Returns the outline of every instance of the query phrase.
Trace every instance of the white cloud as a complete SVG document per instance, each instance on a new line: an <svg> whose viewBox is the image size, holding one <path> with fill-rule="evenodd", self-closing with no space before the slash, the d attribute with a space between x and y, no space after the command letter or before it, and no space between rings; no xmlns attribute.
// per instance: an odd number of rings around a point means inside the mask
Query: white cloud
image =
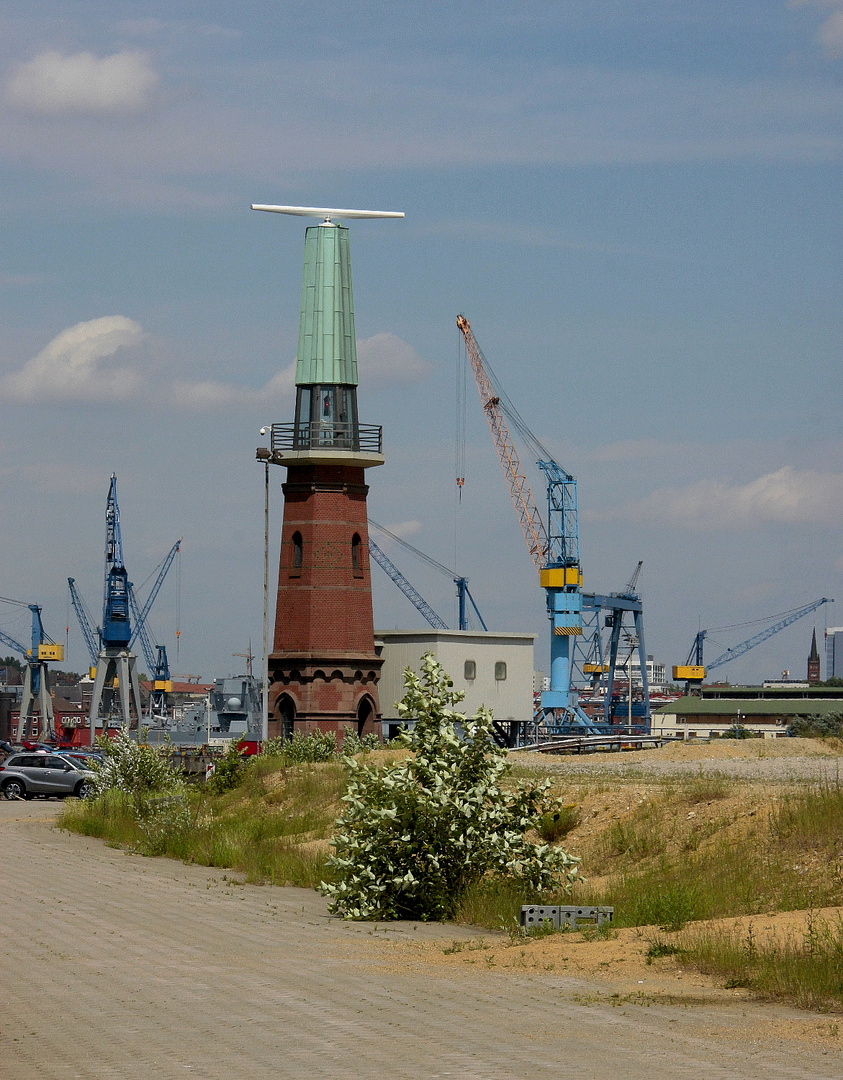
<svg viewBox="0 0 843 1080"><path fill-rule="evenodd" d="M76 113L100 115L117 115L141 111L150 104L160 79L145 54L126 51L99 58L89 51L66 56L56 51L46 51L16 69L6 82L6 99L15 107L25 112L51 116Z"/></svg>
<svg viewBox="0 0 843 1080"><path fill-rule="evenodd" d="M374 382L406 384L420 381L426 377L431 369L431 365L423 359L411 345L394 334L385 332L373 336L367 339L357 339L357 350L359 374L361 381L368 383Z"/></svg>
<svg viewBox="0 0 843 1080"><path fill-rule="evenodd" d="M141 388L141 377L133 362L133 355L147 339L139 323L121 316L110 316L79 323L62 332L17 372L8 374L0 380L0 400L29 403L53 400L122 401L135 396Z"/></svg>
<svg viewBox="0 0 843 1080"><path fill-rule="evenodd" d="M292 398L295 387L295 362L271 378L263 388L256 390L216 381L190 381L174 382L168 398L171 405L198 411L210 411L227 408L236 410L266 408Z"/></svg>
<svg viewBox="0 0 843 1080"><path fill-rule="evenodd" d="M274 376L259 390L214 380L200 381L179 381L172 385L169 399L172 405L198 411L211 411L223 409L255 409L275 407L286 401L292 402L295 390L295 362ZM358 339L357 348L361 381L371 384L372 382L405 384L418 381L426 376L431 366L421 358L413 347L392 333L381 333L367 339ZM278 417L267 417L272 420Z"/></svg>
<svg viewBox="0 0 843 1080"><path fill-rule="evenodd" d="M389 525L389 531L400 538L404 539L417 534L422 531L422 525L420 521L416 520L407 520L398 523Z"/></svg>
<svg viewBox="0 0 843 1080"><path fill-rule="evenodd" d="M822 26L820 30L820 40L827 53L836 56L843 54L843 7L831 15Z"/></svg>
<svg viewBox="0 0 843 1080"><path fill-rule="evenodd" d="M822 24L819 31L819 39L826 53L833 57L843 55L843 0L790 0L789 6L795 8L810 6L831 9L831 13Z"/></svg>
<svg viewBox="0 0 843 1080"><path fill-rule="evenodd" d="M655 492L645 499L614 512L588 515L594 520L620 519L655 522L693 530L729 528L738 529L774 524L810 525L837 522L843 519L843 474L810 470L798 470L787 466L743 485L733 485L723 481L702 480L683 488L666 488Z"/></svg>

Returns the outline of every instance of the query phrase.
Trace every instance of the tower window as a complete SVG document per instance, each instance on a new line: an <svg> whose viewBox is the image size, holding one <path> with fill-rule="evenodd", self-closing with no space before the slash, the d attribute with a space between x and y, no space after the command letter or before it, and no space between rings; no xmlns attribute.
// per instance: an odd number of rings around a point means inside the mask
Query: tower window
<svg viewBox="0 0 843 1080"><path fill-rule="evenodd" d="M353 573L355 577L362 577L363 575L360 560L360 553L361 539L359 534L355 533L352 539L351 547L352 565Z"/></svg>
<svg viewBox="0 0 843 1080"><path fill-rule="evenodd" d="M293 534L292 541L293 548L292 565L293 573L300 573L303 560L303 543L301 533L297 531Z"/></svg>

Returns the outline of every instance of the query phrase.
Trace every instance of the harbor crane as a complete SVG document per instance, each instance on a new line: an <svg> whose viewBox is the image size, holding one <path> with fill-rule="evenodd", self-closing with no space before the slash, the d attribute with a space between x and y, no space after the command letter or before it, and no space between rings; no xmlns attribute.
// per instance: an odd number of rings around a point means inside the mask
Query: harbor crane
<svg viewBox="0 0 843 1080"><path fill-rule="evenodd" d="M700 630L696 635L685 665L673 665L672 676L675 681L685 681L685 693L699 689L708 672L744 655L749 651L772 637L788 626L826 604L834 601L828 598L822 598L809 604L782 614L775 623L767 627L748 639L727 650L708 665L704 664L704 642L710 633L734 627L717 627Z"/></svg>
<svg viewBox="0 0 843 1080"><path fill-rule="evenodd" d="M137 657L133 649L136 641L140 642L153 684L150 700L150 718L155 718L165 711L172 685L165 647L156 645L147 625L147 617L181 545L181 538L174 544L162 563L144 606L140 607L124 563L116 475L112 473L106 507L106 536L102 623L96 629L73 579L68 578L71 600L90 656L94 686L89 718L92 745L95 739L96 725L101 713L105 685L115 685L119 695L120 717L124 726L132 727L132 705L138 727L143 716L137 669Z"/></svg>
<svg viewBox="0 0 843 1080"><path fill-rule="evenodd" d="M577 493L577 480L553 459L510 403L504 403L504 396L494 385L489 366L464 315L459 315L457 320L485 414L529 553L545 590L551 629L550 688L541 694L542 727L552 734L575 730L599 735L601 729L582 709L572 682L577 640L583 636L584 612L599 624L600 613L606 613L612 629L603 722L612 722L611 695L624 612L633 615L643 686L645 727L649 722L649 691L647 686L642 608L640 598L632 590L616 595L584 594L579 548ZM537 464L545 475L547 487L547 528L540 515L507 424L505 413L538 457ZM602 655L597 663L602 677Z"/></svg>
<svg viewBox="0 0 843 1080"><path fill-rule="evenodd" d="M0 641L24 657L26 663L17 737L20 742L25 739L54 740L56 734L53 704L49 683L48 661L64 662L64 646L56 643L44 631L40 606L33 604L26 605L21 602L0 598L8 603L28 607L32 616L31 645L27 647L5 632L0 631ZM34 715L37 706L38 716Z"/></svg>
<svg viewBox="0 0 843 1080"><path fill-rule="evenodd" d="M455 573L443 564L432 558L393 532L369 518L370 525L446 576L452 579L457 588L459 630L464 631L468 629L468 604L470 604L483 630L489 630L468 587L468 579ZM370 554L429 623L434 629L448 629L447 625L430 606L376 543L369 537Z"/></svg>

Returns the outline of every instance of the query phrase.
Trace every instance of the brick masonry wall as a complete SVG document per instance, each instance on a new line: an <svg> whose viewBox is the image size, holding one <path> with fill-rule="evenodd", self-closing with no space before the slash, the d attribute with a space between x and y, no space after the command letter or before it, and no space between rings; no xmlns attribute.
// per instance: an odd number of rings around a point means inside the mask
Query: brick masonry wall
<svg viewBox="0 0 843 1080"><path fill-rule="evenodd" d="M308 731L313 724L327 731L351 724L363 733L374 730L379 714L377 686L382 661L375 654L366 502L367 488L362 467L310 464L290 466L283 489L285 501L280 553L273 653L270 657L270 714L279 725L284 695L295 706L296 726Z"/></svg>

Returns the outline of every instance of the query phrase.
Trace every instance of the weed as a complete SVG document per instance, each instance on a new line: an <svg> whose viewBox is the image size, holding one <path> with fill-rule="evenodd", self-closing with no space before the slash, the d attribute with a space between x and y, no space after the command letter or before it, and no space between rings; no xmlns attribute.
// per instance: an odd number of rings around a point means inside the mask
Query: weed
<svg viewBox="0 0 843 1080"><path fill-rule="evenodd" d="M646 962L649 966L656 959L680 954L682 950L676 943L663 941L660 937L652 941L645 955Z"/></svg>
<svg viewBox="0 0 843 1080"><path fill-rule="evenodd" d="M557 809L544 814L539 820L537 830L542 839L548 843L553 843L562 839L580 823L580 810L578 806L570 804L571 805L562 805Z"/></svg>

